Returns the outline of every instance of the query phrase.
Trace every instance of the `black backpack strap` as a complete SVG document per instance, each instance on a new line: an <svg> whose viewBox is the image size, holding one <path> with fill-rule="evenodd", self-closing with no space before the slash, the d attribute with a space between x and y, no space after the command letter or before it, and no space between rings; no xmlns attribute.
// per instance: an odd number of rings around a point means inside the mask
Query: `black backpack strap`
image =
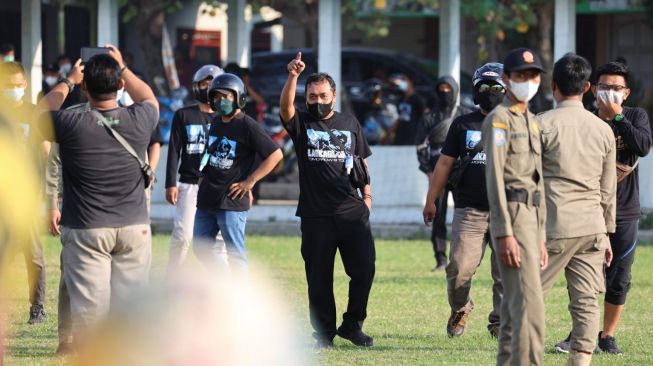
<svg viewBox="0 0 653 366"><path fill-rule="evenodd" d="M141 169L150 166L144 162L138 155L129 143L115 130L106 122L106 118L98 111L95 109L90 110L98 120L127 151L131 155L136 159Z"/></svg>

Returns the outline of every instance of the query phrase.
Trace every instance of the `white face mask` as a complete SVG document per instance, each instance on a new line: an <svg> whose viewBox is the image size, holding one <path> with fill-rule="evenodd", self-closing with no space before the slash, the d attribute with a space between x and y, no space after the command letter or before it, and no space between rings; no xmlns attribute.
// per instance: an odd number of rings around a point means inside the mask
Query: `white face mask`
<svg viewBox="0 0 653 366"><path fill-rule="evenodd" d="M67 76L71 69L71 65L70 63L66 63L61 65L59 70L60 74L64 77Z"/></svg>
<svg viewBox="0 0 653 366"><path fill-rule="evenodd" d="M50 87L52 87L57 83L58 79L56 76L46 76L44 79L45 83Z"/></svg>
<svg viewBox="0 0 653 366"><path fill-rule="evenodd" d="M598 94L597 99L601 99L602 100L606 103L608 102L613 103L620 105L622 104L624 97L624 93L622 92L614 92L616 91L609 89L611 90L598 90Z"/></svg>
<svg viewBox="0 0 653 366"><path fill-rule="evenodd" d="M18 102L23 99L23 98L25 94L25 88L17 88L13 89L6 89L3 93L4 98L11 102L15 102L14 103Z"/></svg>
<svg viewBox="0 0 653 366"><path fill-rule="evenodd" d="M531 100L537 92L540 84L531 81L521 82L514 82L513 80L509 80L510 89L516 99L522 102L527 102Z"/></svg>
<svg viewBox="0 0 653 366"><path fill-rule="evenodd" d="M14 55L7 55L3 56L4 63L5 62L14 62L15 60L15 59Z"/></svg>
<svg viewBox="0 0 653 366"><path fill-rule="evenodd" d="M120 102L124 95L124 88L122 89L118 89L116 95L116 99L119 103Z"/></svg>

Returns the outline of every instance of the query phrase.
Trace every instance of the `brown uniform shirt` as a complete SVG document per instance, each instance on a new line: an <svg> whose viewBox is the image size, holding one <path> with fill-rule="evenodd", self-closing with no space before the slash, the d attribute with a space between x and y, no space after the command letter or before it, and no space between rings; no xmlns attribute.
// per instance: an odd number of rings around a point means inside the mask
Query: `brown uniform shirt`
<svg viewBox="0 0 653 366"><path fill-rule="evenodd" d="M529 111L523 113L506 97L501 105L497 106L485 119L482 127L483 143L486 154L486 181L490 211L490 229L493 237L518 236L513 231L511 217L517 214L509 212L506 194L506 190L524 190L528 192L528 204L533 205L534 192L539 191L539 207L538 228L532 228L543 241L545 237L545 216L544 191L541 156L541 133L535 116Z"/></svg>
<svg viewBox="0 0 653 366"><path fill-rule="evenodd" d="M542 158L547 214L546 229L547 239L572 238L615 231L616 200L616 153L614 136L610 127L595 115L585 109L580 101L562 101L557 107L538 116L542 130Z"/></svg>

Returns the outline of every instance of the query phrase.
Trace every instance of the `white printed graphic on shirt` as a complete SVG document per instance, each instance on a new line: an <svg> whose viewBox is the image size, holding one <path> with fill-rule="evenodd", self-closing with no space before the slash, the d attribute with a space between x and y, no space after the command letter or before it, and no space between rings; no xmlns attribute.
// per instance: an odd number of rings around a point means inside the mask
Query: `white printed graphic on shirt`
<svg viewBox="0 0 653 366"><path fill-rule="evenodd" d="M481 140L482 135L481 131L471 130L466 131L466 149L469 151L473 150L476 146ZM473 164L485 164L486 156L485 151L480 151L475 155L470 163Z"/></svg>
<svg viewBox="0 0 653 366"><path fill-rule="evenodd" d="M186 125L186 132L188 139L186 146L186 153L190 155L191 154L200 154L204 151L206 139L205 134L205 127L200 124L195 124L191 125Z"/></svg>
<svg viewBox="0 0 653 366"><path fill-rule="evenodd" d="M211 154L209 161L210 165L218 169L225 170L229 169L233 166L234 160L236 156L236 152L237 142L232 140L227 139L226 137L222 137L219 142L215 150ZM212 146L213 144L218 138L214 136L209 136L209 146Z"/></svg>
<svg viewBox="0 0 653 366"><path fill-rule="evenodd" d="M331 136L328 132L310 129L307 129L307 135L308 139L307 144L307 154L309 161L340 162L344 162L346 155L351 154L352 146L351 136L352 135L350 131L331 130L334 137L340 139L340 144L332 140ZM343 151L340 145L344 146L345 150Z"/></svg>

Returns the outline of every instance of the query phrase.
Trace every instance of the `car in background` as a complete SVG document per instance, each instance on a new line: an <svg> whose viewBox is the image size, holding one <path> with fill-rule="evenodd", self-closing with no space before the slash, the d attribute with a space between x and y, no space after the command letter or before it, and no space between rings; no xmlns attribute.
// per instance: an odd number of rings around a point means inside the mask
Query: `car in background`
<svg viewBox="0 0 653 366"><path fill-rule="evenodd" d="M370 103L366 88L367 82L373 79L386 80L389 76L399 73L408 75L413 81L417 93L423 97L431 106L435 99L435 84L437 80L437 64L432 61L395 51L361 48L343 48L341 53L342 57L341 69L345 95L341 95L342 110L352 112L361 122L369 108ZM287 65L295 56L297 52L302 52L302 59L307 67L298 80L296 101L298 108L304 108L304 89L307 76L316 71L316 64L315 53L312 49L295 49L278 52L265 52L253 54L251 60L251 79L253 87L264 97L268 106L265 119L267 124L275 124L271 119L278 121L279 110L278 106L280 94L287 79ZM461 73L461 104L473 108L471 75Z"/></svg>

